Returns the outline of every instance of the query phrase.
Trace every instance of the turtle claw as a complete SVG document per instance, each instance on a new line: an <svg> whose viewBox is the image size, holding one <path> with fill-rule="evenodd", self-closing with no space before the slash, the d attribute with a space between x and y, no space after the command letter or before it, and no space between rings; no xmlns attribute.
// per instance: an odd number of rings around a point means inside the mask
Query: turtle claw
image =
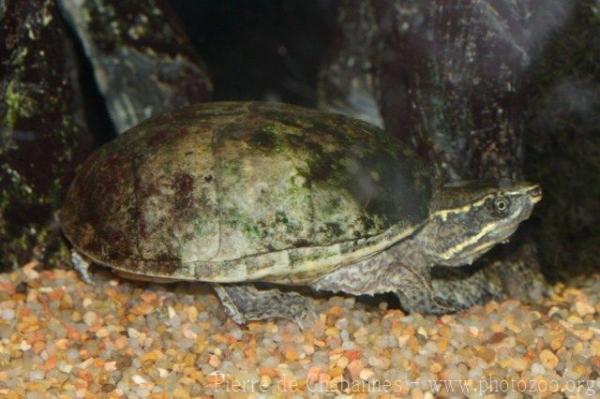
<svg viewBox="0 0 600 399"><path fill-rule="evenodd" d="M427 311L430 315L431 314L439 316L447 314L455 313L466 309L467 306L460 304L453 304L449 303L438 297L432 299L430 306Z"/></svg>
<svg viewBox="0 0 600 399"><path fill-rule="evenodd" d="M71 255L71 261L74 268L85 282L90 285L94 285L94 281L93 281L89 272L90 262L87 261L76 252L72 250Z"/></svg>
<svg viewBox="0 0 600 399"><path fill-rule="evenodd" d="M318 320L318 316L316 312L312 306L306 301L306 307L297 314L297 315L290 319L292 321L296 324L301 331L305 331Z"/></svg>
<svg viewBox="0 0 600 399"><path fill-rule="evenodd" d="M408 296L403 290L395 293L399 299L404 310L411 312L417 312L425 314L438 315L442 315L456 312L463 309L461 308L454 307L439 298L432 295L427 291L420 292L412 291Z"/></svg>

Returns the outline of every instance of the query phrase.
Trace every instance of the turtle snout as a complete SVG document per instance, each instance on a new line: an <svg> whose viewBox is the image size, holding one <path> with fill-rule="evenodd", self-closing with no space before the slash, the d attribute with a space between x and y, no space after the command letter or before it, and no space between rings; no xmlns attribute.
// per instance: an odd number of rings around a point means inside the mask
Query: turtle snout
<svg viewBox="0 0 600 399"><path fill-rule="evenodd" d="M535 204L542 200L542 190L540 186L536 184L530 189L528 191L529 196L533 204Z"/></svg>

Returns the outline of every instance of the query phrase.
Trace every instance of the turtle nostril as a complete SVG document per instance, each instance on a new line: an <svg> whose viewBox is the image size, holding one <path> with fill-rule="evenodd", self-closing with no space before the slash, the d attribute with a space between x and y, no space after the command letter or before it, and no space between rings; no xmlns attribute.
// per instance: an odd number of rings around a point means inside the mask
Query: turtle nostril
<svg viewBox="0 0 600 399"><path fill-rule="evenodd" d="M539 185L535 185L532 189L529 190L529 194L532 199L534 202L535 203L539 202L542 198L542 190L540 186Z"/></svg>

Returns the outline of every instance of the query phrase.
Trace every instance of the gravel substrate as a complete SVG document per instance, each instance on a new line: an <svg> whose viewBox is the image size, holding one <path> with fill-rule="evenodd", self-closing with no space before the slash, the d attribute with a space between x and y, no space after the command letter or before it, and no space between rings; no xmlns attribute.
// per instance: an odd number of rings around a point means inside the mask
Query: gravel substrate
<svg viewBox="0 0 600 399"><path fill-rule="evenodd" d="M379 308L357 303L354 298L333 297L313 300L318 319L302 331L292 321L254 322L240 327L226 317L209 288L201 284L158 285L124 281L104 271L95 273L96 286L85 285L72 270L45 270L31 262L17 272L0 275L0 397L16 398L69 397L185 398L312 397L392 398L397 397L427 398L442 397L496 398L509 397L600 397L600 276L583 281L577 288L558 285L546 302L530 307L512 299L475 307L466 312L440 317L405 314L382 303Z"/></svg>

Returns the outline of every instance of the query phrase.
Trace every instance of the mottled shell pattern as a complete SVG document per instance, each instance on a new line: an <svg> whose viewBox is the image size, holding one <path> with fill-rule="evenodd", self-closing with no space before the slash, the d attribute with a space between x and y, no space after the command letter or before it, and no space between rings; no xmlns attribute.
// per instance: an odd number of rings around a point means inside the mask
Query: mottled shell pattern
<svg viewBox="0 0 600 399"><path fill-rule="evenodd" d="M431 194L427 172L408 149L402 149L381 130L358 120L285 104L249 102L215 102L195 105L149 119L102 147L83 164L69 191L60 215L64 233L77 251L95 262L135 275L160 278L217 282L264 281L301 284L369 255L381 251L410 234L426 219Z"/></svg>

